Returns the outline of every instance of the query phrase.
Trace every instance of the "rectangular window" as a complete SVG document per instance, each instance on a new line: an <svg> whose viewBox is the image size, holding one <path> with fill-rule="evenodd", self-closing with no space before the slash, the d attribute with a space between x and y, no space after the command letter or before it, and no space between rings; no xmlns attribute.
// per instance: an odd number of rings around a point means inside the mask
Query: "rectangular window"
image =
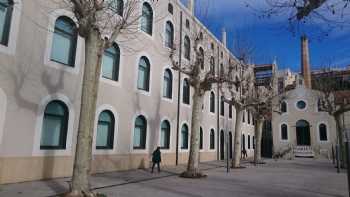
<svg viewBox="0 0 350 197"><path fill-rule="evenodd" d="M102 59L102 73L103 77L109 79L113 79L113 80L115 79L114 74L114 58L110 56L106 55L104 55Z"/></svg>
<svg viewBox="0 0 350 197"><path fill-rule="evenodd" d="M96 144L97 147L107 147L109 146L108 142L109 134L109 125L108 123L104 123L100 122L98 125L97 131Z"/></svg>
<svg viewBox="0 0 350 197"><path fill-rule="evenodd" d="M73 42L71 42L70 38L64 35L57 32L53 37L52 50L51 55L51 59L60 63L62 63L66 65L70 65L71 61L70 57L71 55L71 50L70 50L73 46L72 47Z"/></svg>
<svg viewBox="0 0 350 197"><path fill-rule="evenodd" d="M62 120L60 117L52 116L48 116L48 115L44 117L43 124L43 130L41 140L41 146L44 147L60 147L60 141L62 126Z"/></svg>

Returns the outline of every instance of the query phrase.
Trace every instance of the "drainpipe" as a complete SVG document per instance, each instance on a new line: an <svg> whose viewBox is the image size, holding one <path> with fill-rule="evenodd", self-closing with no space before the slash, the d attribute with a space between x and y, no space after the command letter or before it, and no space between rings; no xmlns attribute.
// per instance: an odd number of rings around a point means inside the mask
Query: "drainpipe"
<svg viewBox="0 0 350 197"><path fill-rule="evenodd" d="M216 109L217 117L217 149L217 160L220 160L220 100L219 102L220 96L220 86L221 85L217 84L217 111ZM217 48L217 59L218 75L220 75L220 56L219 45Z"/></svg>
<svg viewBox="0 0 350 197"><path fill-rule="evenodd" d="M177 112L177 117L176 142L176 159L175 164L178 165L179 149L179 139L180 121L180 115L181 89L181 73L182 72L178 71L178 95ZM180 12L180 35L179 52L179 65L181 68L182 56L182 32L183 14L184 13Z"/></svg>

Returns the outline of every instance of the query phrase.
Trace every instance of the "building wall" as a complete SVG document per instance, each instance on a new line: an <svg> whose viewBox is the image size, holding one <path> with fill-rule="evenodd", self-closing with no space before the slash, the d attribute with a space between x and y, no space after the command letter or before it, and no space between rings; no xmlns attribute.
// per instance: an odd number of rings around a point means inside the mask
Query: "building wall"
<svg viewBox="0 0 350 197"><path fill-rule="evenodd" d="M296 128L296 122L299 120L306 120L310 125L311 146L316 156L327 157L331 155L331 151L332 145L336 145L336 132L335 123L334 119L325 112L319 112L317 105L318 96L319 92L301 87L299 87L294 90L292 90L286 93L284 101L287 103L287 113L277 113L279 106L275 104L276 109L272 116L273 136L273 148L274 152L280 152L286 150L290 147L297 147ZM324 123L327 127L327 133L328 141L320 141L319 132L319 124ZM281 133L281 125L286 123L288 130L288 140L282 140ZM306 106L305 110L301 110L296 107L296 103L301 100L306 102Z"/></svg>
<svg viewBox="0 0 350 197"><path fill-rule="evenodd" d="M61 9L59 5L47 0L16 0L11 27L9 47L0 46L0 163L0 184L58 177L66 177L71 175L72 171L79 117L83 67L84 63L84 39L79 36L77 46L75 67L71 68L51 61L50 56L54 24L57 17L64 15L74 19L74 15L70 11ZM216 47L213 53L218 63L226 63L232 55L212 34L193 17L189 11L176 0L171 0L174 6L174 14L170 15L167 11L168 1L160 1L153 7L154 15L154 24L152 37L139 30L135 35L121 35L116 42L120 46L121 54L119 76L120 81L116 82L101 78L98 95L95 128L99 112L107 109L112 111L116 119L114 148L110 150L95 150L96 128L94 133L92 173L148 167L152 151L158 146L161 121L167 119L171 124L171 141L169 150L163 150L163 165L175 165L178 87L178 73L172 70L173 78L173 96L171 100L162 98L163 75L165 68L172 67L168 55L170 50L164 47L164 30L166 21L170 20L175 26L175 42L179 42L179 17L181 10L184 15L184 20L190 20L191 30L184 28L184 34L190 35L192 29L201 29L204 33L207 46L203 46L206 52L210 52L210 42L214 43ZM43 116L46 105L51 101L56 99L65 103L69 109L69 118L67 140L67 147L63 150L40 150L40 144ZM215 114L209 112L209 91L205 97L202 124L204 135L203 149L200 157L201 161L215 160L217 155L217 116L218 110L216 106ZM147 141L145 150L134 150L132 145L134 124L135 118L140 114L145 116L147 120ZM150 61L151 69L150 92L139 91L136 87L138 63L141 56L146 56ZM185 122L190 129L191 120L191 106L181 103L180 118L180 129ZM220 129L234 131L234 121L220 115ZM215 150L209 150L209 133L212 127L215 131ZM179 163L187 163L188 150L179 150ZM223 53L223 57L217 57L217 49ZM228 107L225 103L225 115L228 115ZM251 126L243 131L253 130ZM212 90L217 93L215 85Z"/></svg>

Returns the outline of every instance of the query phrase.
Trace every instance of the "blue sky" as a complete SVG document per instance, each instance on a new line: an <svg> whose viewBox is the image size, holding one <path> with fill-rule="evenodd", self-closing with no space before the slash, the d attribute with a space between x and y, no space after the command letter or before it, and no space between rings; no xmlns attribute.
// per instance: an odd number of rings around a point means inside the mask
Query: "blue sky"
<svg viewBox="0 0 350 197"><path fill-rule="evenodd" d="M287 15L281 15L266 19L259 18L260 12L253 11L256 9L261 9L266 6L263 0L197 0L196 4L196 15L210 30L217 38L221 39L221 30L224 26L227 30L229 47L233 52L234 44L238 37L248 41L254 45L255 49L254 59L255 63L269 63L276 57L279 69L290 68L294 71L300 71L300 35L305 33L309 36L310 42L310 52L312 69L316 69L325 65L331 64L341 68L350 65L350 26L345 25L341 30L339 26L328 33L328 36L319 32L329 28L324 21L308 22L300 27L294 36L287 28ZM253 5L254 9L245 6L247 2ZM185 3L187 0L180 0Z"/></svg>

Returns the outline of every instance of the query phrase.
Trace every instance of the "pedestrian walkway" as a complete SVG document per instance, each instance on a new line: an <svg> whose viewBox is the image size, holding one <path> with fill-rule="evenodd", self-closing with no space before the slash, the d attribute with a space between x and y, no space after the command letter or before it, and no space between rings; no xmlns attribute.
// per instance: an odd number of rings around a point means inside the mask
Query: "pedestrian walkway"
<svg viewBox="0 0 350 197"><path fill-rule="evenodd" d="M180 165L174 166L163 167L160 173L156 172L151 174L149 169L142 169L126 171L115 172L111 172L98 174L93 175L90 179L91 188L95 190L104 188L124 185L133 183L137 183L152 180L164 178L172 176L176 176L185 170L185 165ZM40 181L36 181L13 184L0 185L0 197L24 197L44 197L55 196L59 194L63 193L69 190L70 182L71 178L59 178L57 179ZM203 170L208 170L223 167L224 163L219 161L213 161L211 162L201 163L199 167Z"/></svg>
<svg viewBox="0 0 350 197"><path fill-rule="evenodd" d="M151 174L149 169L143 169L120 172L116 172L97 174L91 177L91 188L96 192L105 194L109 197L175 197L183 196L184 197L214 197L234 196L241 197L317 197L343 197L347 196L347 181L345 172L337 174L335 168L330 162L325 160L303 159L296 159L294 160L266 160L266 165L259 165L255 166L248 162L244 162L245 169L231 169L229 173L226 173L226 162L222 161L216 161L200 164L201 170L208 174L208 177L203 179L187 179L179 178L178 174L185 170L185 165L166 167L162 169L161 173L155 173ZM53 196L68 191L70 178L64 178L45 181L38 181L15 184L0 185L0 197L46 197Z"/></svg>

